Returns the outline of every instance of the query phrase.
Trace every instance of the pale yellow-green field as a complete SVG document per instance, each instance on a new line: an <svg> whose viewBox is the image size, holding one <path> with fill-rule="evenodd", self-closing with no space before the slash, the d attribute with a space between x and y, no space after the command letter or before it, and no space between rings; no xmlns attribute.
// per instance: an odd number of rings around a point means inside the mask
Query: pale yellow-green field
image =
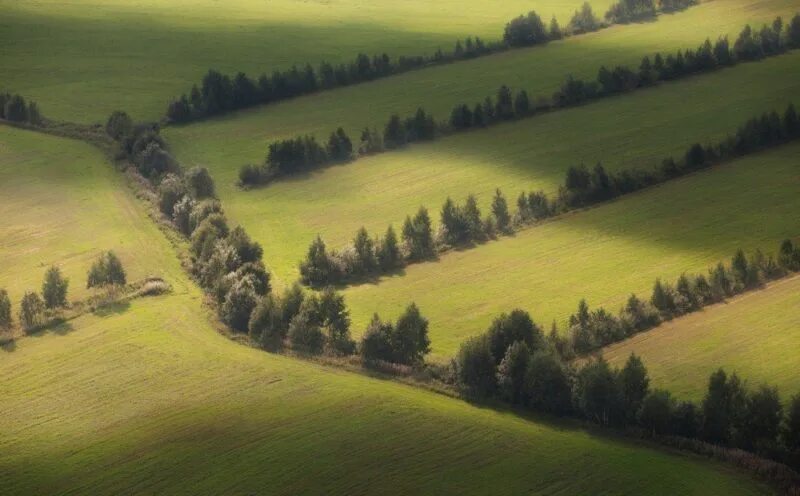
<svg viewBox="0 0 800 496"><path fill-rule="evenodd" d="M173 249L162 242L162 235L141 204L128 193L123 174L115 170L100 151L88 144L0 125L0 258L0 287L8 290L15 308L25 291L40 291L45 271L51 266L58 266L70 281L68 299L73 300L82 299L90 294L86 287L86 275L91 265L101 252L112 249L121 259L131 282L153 275L175 280L182 270Z"/></svg>
<svg viewBox="0 0 800 496"><path fill-rule="evenodd" d="M777 385L784 401L800 391L796 350L800 347L800 275L771 284L765 289L752 292L694 314L666 323L652 331L643 333L623 342L606 348L602 353L611 363L621 365L632 352L640 355L647 365L654 387L666 388L683 399L700 400L704 395L710 374L722 366L728 373L736 372L753 387L763 383Z"/></svg>

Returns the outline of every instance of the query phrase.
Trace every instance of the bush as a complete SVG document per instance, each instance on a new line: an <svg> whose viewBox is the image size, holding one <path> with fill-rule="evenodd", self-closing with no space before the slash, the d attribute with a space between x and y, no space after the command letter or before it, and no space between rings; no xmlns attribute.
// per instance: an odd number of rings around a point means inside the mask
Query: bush
<svg viewBox="0 0 800 496"><path fill-rule="evenodd" d="M186 187L179 176L172 174L168 174L161 182L158 187L158 203L160 211L172 220L175 205L184 197L187 191Z"/></svg>
<svg viewBox="0 0 800 496"><path fill-rule="evenodd" d="M46 272L42 290L44 301L46 308L50 309L67 306L67 298L68 280L62 276L59 268L53 266Z"/></svg>

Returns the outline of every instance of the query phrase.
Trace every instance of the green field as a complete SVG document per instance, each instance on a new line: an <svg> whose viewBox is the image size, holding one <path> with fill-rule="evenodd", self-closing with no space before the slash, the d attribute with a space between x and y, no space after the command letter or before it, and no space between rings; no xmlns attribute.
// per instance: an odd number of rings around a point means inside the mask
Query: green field
<svg viewBox="0 0 800 496"><path fill-rule="evenodd" d="M582 0L539 0L535 4L522 0L495 2L445 0L432 3L424 0L386 1L336 0L332 1L260 0L198 0L121 2L114 0L97 0L17 2L13 0L0 0L1 58L4 70L0 87L19 92L38 100L48 117L83 122L104 120L113 110L124 109L141 119L161 118L170 99L186 91L211 67L230 73L245 71L254 75L300 64L352 60L358 52L398 55L432 54L436 49L451 50L457 39L476 34L486 40L500 39L506 21L534 7L547 21L554 14L564 25ZM611 0L594 0L593 5L601 13L611 4Z"/></svg>
<svg viewBox="0 0 800 496"><path fill-rule="evenodd" d="M147 245L136 248L180 290L168 296L142 299L83 316L53 330L20 339L0 349L0 417L4 420L0 443L0 493L7 495L54 494L363 494L643 494L768 494L768 489L731 470L698 457L666 453L561 424L525 419L418 389L258 351L232 342L211 328L211 316L201 308L201 293L182 274L167 242L140 212L141 225L120 223L82 211L87 222L72 224L64 243L71 246L77 239L104 236L104 222L117 238L134 237ZM14 151L3 159L3 171L12 166L32 184L47 184L50 177L68 185L72 195L85 198L115 192L105 209L120 203L135 211L140 207L121 183L101 169L102 159L80 143L3 128L4 146ZM37 218L31 218L24 207L3 210L4 220L16 226L65 215L64 205L40 198ZM14 252L47 249L49 259L72 267L68 250L60 251L58 242L41 243L35 235L15 239ZM23 205L36 189L20 187L3 191L1 204ZM27 269L19 262L2 277L18 278ZM123 259L132 269L139 261L129 255ZM83 163L87 169L69 171L72 163ZM80 180L88 169L92 180Z"/></svg>
<svg viewBox="0 0 800 496"><path fill-rule="evenodd" d="M800 102L800 79L791 76L800 61L800 51L787 55L710 74L513 123L445 138L436 142L359 160L355 163L328 168L311 175L282 180L264 188L243 192L232 185L239 166L247 160L242 156L249 148L232 149L230 140L219 137L191 141L171 140L175 151L188 163L210 164L228 212L235 221L241 223L264 245L266 263L281 282L292 282L297 276L297 265L317 232L333 247L344 247L362 224L373 234L382 233L391 221L398 229L406 214L413 214L420 204L428 206L437 222L440 207L448 195L460 201L470 193L475 193L485 210L496 187L502 188L513 205L520 190L541 188L553 193L563 181L567 166L584 162L592 165L599 160L609 169L634 166L653 167L669 154L681 154L695 141L718 141L745 120L769 108L784 109L789 101ZM189 126L180 132L191 132L196 126Z"/></svg>
<svg viewBox="0 0 800 496"><path fill-rule="evenodd" d="M44 272L52 265L57 265L70 280L69 300L82 299L90 293L85 288L87 271L100 252L113 249L122 260L131 282L153 275L175 280L182 270L172 249L160 242L162 235L140 204L127 193L123 175L116 171L99 150L85 143L53 137L0 125L0 220L0 287L8 290L15 306L26 290L40 291Z"/></svg>
<svg viewBox="0 0 800 496"><path fill-rule="evenodd" d="M519 307L530 311L535 321L548 328L553 318L563 324L584 296L591 307L604 306L615 313L632 291L647 297L657 276L673 280L685 271L705 271L708 266L731 257L737 248L775 252L783 238L800 236L796 213L800 205L797 193L800 182L800 143L756 155L662 185L583 212L577 212L474 249L446 254L437 262L408 266L404 275L385 279L376 285L364 284L344 291L358 331L363 331L373 312L394 319L412 299L431 321L432 348L438 359L451 356L466 337L483 331L497 314Z"/></svg>
<svg viewBox="0 0 800 496"><path fill-rule="evenodd" d="M709 375L721 366L729 372L736 372L753 386L763 382L778 386L784 400L800 391L797 373L797 350L800 345L800 276L770 284L768 288L752 292L694 314L667 323L650 332L643 333L621 343L606 348L602 354L611 362L619 365L633 352L642 357L648 367L653 386L667 389L682 398L700 400L706 389Z"/></svg>

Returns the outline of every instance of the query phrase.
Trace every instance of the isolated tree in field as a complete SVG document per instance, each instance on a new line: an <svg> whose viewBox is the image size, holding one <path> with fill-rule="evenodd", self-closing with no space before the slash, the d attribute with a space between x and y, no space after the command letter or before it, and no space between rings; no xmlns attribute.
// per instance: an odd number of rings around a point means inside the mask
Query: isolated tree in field
<svg viewBox="0 0 800 496"><path fill-rule="evenodd" d="M24 122L28 120L28 112L27 105L24 99L21 95L12 95L5 105L4 113L7 120L14 122Z"/></svg>
<svg viewBox="0 0 800 496"><path fill-rule="evenodd" d="M196 166L191 168L186 172L185 177L187 187L192 197L198 200L215 196L215 188L213 180L207 168L199 166Z"/></svg>
<svg viewBox="0 0 800 496"><path fill-rule="evenodd" d="M19 321L21 325L25 330L29 330L43 324L44 320L45 304L36 292L26 292L23 297L20 303Z"/></svg>
<svg viewBox="0 0 800 496"><path fill-rule="evenodd" d="M12 324L12 315L11 302L8 294L5 289L0 289L0 330L6 330L10 328Z"/></svg>
<svg viewBox="0 0 800 496"><path fill-rule="evenodd" d="M392 226L390 225L376 250L376 256L381 270L388 271L396 268L402 265L402 255L399 246L397 236Z"/></svg>
<svg viewBox="0 0 800 496"><path fill-rule="evenodd" d="M390 340L395 362L406 364L410 364L419 363L423 361L425 355L430 352L430 341L428 335L428 320L423 317L415 303L411 303L404 312L398 319Z"/></svg>
<svg viewBox="0 0 800 496"><path fill-rule="evenodd" d="M46 273L42 288L42 294L46 308L50 309L67 306L67 298L68 280L63 277L58 267L52 266Z"/></svg>
<svg viewBox="0 0 800 496"><path fill-rule="evenodd" d="M525 403L525 384L526 374L530 363L531 355L530 349L524 342L516 341L508 347L504 356L497 368L497 382L499 391L502 398L506 401L516 404L521 404Z"/></svg>
<svg viewBox="0 0 800 496"><path fill-rule="evenodd" d="M89 271L87 279L87 288L100 287L110 285L122 285L126 284L126 274L124 269L120 260L113 251L108 251L100 255Z"/></svg>
<svg viewBox="0 0 800 496"><path fill-rule="evenodd" d="M492 203L492 213L495 219L497 228L501 232L507 232L509 229L511 221L511 217L508 210L507 201L498 187L495 192Z"/></svg>
<svg viewBox="0 0 800 496"><path fill-rule="evenodd" d="M130 134L133 128L133 122L129 115L123 111L114 111L109 117L106 123L105 129L107 134L114 140L119 141L124 137Z"/></svg>
<svg viewBox="0 0 800 496"><path fill-rule="evenodd" d="M641 406L643 401L649 390L649 379L647 371L642 361L638 356L631 354L628 359L625 365L620 372L619 378L625 405L625 410L630 422L636 420L636 414Z"/></svg>

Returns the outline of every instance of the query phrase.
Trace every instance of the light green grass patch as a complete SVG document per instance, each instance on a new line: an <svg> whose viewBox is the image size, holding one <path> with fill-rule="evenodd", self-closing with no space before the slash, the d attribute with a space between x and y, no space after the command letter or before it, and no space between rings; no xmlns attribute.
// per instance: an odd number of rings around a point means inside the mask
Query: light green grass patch
<svg viewBox="0 0 800 496"><path fill-rule="evenodd" d="M430 331L434 356L441 359L453 354L464 339L484 330L495 316L518 307L530 311L535 321L547 329L555 318L564 330L566 320L584 297L591 307L602 306L615 313L632 292L647 298L657 276L673 281L683 272L703 271L720 260L729 259L738 248L775 252L783 239L800 235L796 213L800 205L797 193L800 182L800 145L796 144L758 154L652 188L583 212L577 212L474 249L446 254L438 262L408 266L404 275L383 280L377 285L364 284L344 291L357 331L362 333L374 311L386 318L396 318L407 304L414 300L431 323Z"/></svg>
<svg viewBox="0 0 800 496"><path fill-rule="evenodd" d="M332 370L240 346L215 333L189 297L176 295L132 302L131 306L107 317L90 316L79 319L61 333L23 339L12 352L0 351L3 433L0 443L0 490L5 495L52 494L320 494L523 494L675 494L765 494L769 491L742 476L695 456L667 454L573 429L534 422L398 384Z"/></svg>
<svg viewBox="0 0 800 496"><path fill-rule="evenodd" d="M770 284L766 289L748 293L724 303L664 324L653 331L643 333L623 342L604 349L603 356L613 364L621 366L631 352L641 356L648 368L652 387L666 388L682 399L700 400L705 393L710 374L722 366L728 373L736 372L753 387L763 383L777 385L784 401L800 391L800 383L797 372L797 350L800 345L800 276Z"/></svg>
<svg viewBox="0 0 800 496"><path fill-rule="evenodd" d="M172 284L182 271L173 250L161 241L163 236L147 215L141 203L131 197L122 177L97 149L87 144L0 125L0 270L0 287L8 290L15 308L25 290L40 291L44 273L52 265L57 265L70 280L68 299L73 300L84 299L89 293L86 289L86 276L90 266L102 251L113 250L120 256L130 281L138 280L150 275L161 276Z"/></svg>

